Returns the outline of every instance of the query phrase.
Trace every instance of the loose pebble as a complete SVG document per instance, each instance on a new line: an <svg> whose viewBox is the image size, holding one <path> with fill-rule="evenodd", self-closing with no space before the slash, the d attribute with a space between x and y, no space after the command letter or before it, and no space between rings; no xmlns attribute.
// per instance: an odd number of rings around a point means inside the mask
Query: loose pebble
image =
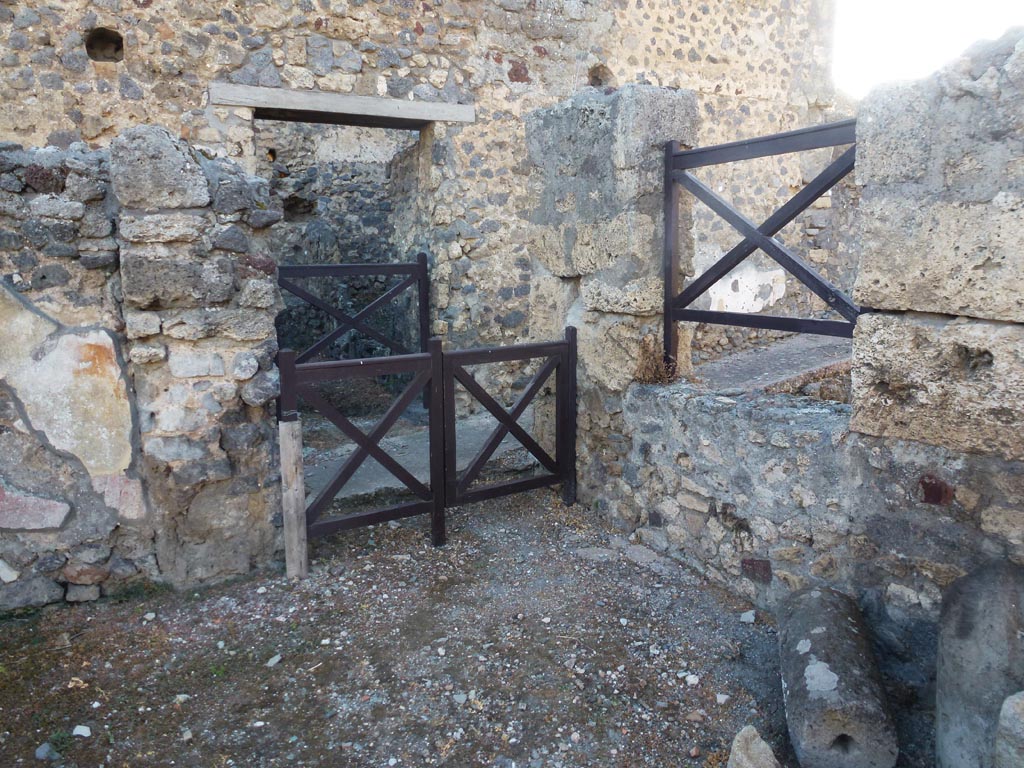
<svg viewBox="0 0 1024 768"><path fill-rule="evenodd" d="M267 661L265 665L267 667L273 667L277 665L282 659L282 654L276 654Z"/></svg>
<svg viewBox="0 0 1024 768"><path fill-rule="evenodd" d="M73 728L72 735L78 737L87 738L91 737L92 733L90 727L83 725L78 725Z"/></svg>

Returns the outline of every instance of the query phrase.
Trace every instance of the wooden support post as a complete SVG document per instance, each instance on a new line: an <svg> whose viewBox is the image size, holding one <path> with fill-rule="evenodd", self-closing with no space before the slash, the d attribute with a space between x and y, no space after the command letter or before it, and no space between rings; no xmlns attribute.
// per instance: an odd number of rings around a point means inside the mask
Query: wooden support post
<svg viewBox="0 0 1024 768"><path fill-rule="evenodd" d="M427 254L420 252L417 258L417 297L419 337L419 351L424 353L429 351L430 333L430 290L428 260ZM430 388L425 388L423 395L423 408L429 411L431 400Z"/></svg>
<svg viewBox="0 0 1024 768"><path fill-rule="evenodd" d="M431 377L429 387L430 404L429 409L429 444L430 488L433 499L433 506L431 512L431 538L434 546L443 546L446 542L446 522L445 515L447 490L446 486L445 407L443 348L441 338L430 338L428 346L431 357Z"/></svg>
<svg viewBox="0 0 1024 768"><path fill-rule="evenodd" d="M303 578L308 575L308 554L301 421L298 415L296 369L296 352L286 349L280 351L277 360L281 378L280 395L278 399L279 439L281 467L283 525L287 577Z"/></svg>
<svg viewBox="0 0 1024 768"><path fill-rule="evenodd" d="M678 351L678 327L673 316L673 305L679 293L679 273L680 269L678 237L680 190L673 176L673 167L675 156L679 151L678 141L668 141L665 147L664 172L664 213L663 217L664 233L663 272L663 323L664 361L669 370L674 370Z"/></svg>
<svg viewBox="0 0 1024 768"><path fill-rule="evenodd" d="M557 430L565 436L560 436L564 447L559 456L563 474L562 491L562 501L566 506L575 504L577 496L577 474L576 470L577 454L577 386L576 378L577 356L577 329L573 326L569 326L564 330L567 350L562 363L563 370L558 385L565 389L558 393L563 403L563 412L558 420Z"/></svg>
<svg viewBox="0 0 1024 768"><path fill-rule="evenodd" d="M308 556L304 475L302 456L302 444L301 421L297 418L293 421L283 421L279 424L282 489L282 498L286 573L289 578L305 578L308 574Z"/></svg>

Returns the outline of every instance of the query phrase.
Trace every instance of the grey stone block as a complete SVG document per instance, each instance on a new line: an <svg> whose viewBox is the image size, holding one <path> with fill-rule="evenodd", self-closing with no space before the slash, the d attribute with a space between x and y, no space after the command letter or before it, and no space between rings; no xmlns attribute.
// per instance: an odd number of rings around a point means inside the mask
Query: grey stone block
<svg viewBox="0 0 1024 768"><path fill-rule="evenodd" d="M100 586L95 584L88 585L70 584L67 589L65 597L66 601L71 602L88 602L98 600L100 596Z"/></svg>
<svg viewBox="0 0 1024 768"><path fill-rule="evenodd" d="M277 369L270 371L262 371L249 380L242 388L241 396L244 402L251 406L262 406L278 395L280 390L280 381Z"/></svg>
<svg viewBox="0 0 1024 768"><path fill-rule="evenodd" d="M1001 710L996 739L994 764L996 768L1018 768L1024 765L1024 690L1005 699Z"/></svg>
<svg viewBox="0 0 1024 768"><path fill-rule="evenodd" d="M936 763L939 768L993 768L996 733L1002 707L1007 697L1024 689L1024 567L1003 561L990 564L954 582L944 596L940 620L936 688Z"/></svg>
<svg viewBox="0 0 1024 768"><path fill-rule="evenodd" d="M0 585L0 613L27 607L36 607L60 601L64 598L64 591L61 586L49 578L40 575L25 577L9 584Z"/></svg>
<svg viewBox="0 0 1024 768"><path fill-rule="evenodd" d="M194 307L227 302L234 293L234 269L232 261L225 256L209 257L193 253L186 249L155 245L140 246L123 247L121 252L122 282L125 300L129 306L151 309L174 307Z"/></svg>
<svg viewBox="0 0 1024 768"><path fill-rule="evenodd" d="M169 360L169 368L172 376L179 378L186 378L216 376L223 376L225 372L225 367L223 359L219 353L187 348L175 348L170 351Z"/></svg>
<svg viewBox="0 0 1024 768"><path fill-rule="evenodd" d="M127 129L110 143L110 173L115 195L125 207L146 209L203 207L209 203L210 197L206 178L186 144L174 139L166 129L151 125L143 125Z"/></svg>
<svg viewBox="0 0 1024 768"><path fill-rule="evenodd" d="M791 595L781 604L778 615L781 665L788 730L802 768L893 768L898 756L897 738L871 648L869 632L854 601L840 592L826 588L807 588Z"/></svg>

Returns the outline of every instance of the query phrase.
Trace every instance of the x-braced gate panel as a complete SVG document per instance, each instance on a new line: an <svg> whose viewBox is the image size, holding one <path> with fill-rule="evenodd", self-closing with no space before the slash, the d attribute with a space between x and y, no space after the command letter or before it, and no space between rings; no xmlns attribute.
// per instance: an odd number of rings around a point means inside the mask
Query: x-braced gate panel
<svg viewBox="0 0 1024 768"><path fill-rule="evenodd" d="M665 158L664 323L665 359L675 360L678 341L676 322L687 321L847 337L852 336L857 317L868 309L858 306L774 236L852 171L855 165L855 145L848 149L803 189L758 226L691 173L692 169L725 163L855 143L855 119L732 143L683 151L675 141L667 144ZM691 305L729 272L757 250L761 250L813 292L844 319L840 321L692 309ZM681 188L685 188L739 232L744 239L680 292L679 287L679 204Z"/></svg>
<svg viewBox="0 0 1024 768"><path fill-rule="evenodd" d="M335 328L304 350L297 352L296 363L306 363L327 350L349 331L361 333L384 346L393 354L404 355L413 352L401 342L382 333L368 324L371 317L397 299L407 290L415 287L418 293L417 316L419 332L419 352L426 352L429 333L429 291L428 260L426 254L420 253L416 262L385 264L284 265L278 268L278 283L281 288L329 316L335 322ZM323 297L317 295L299 282L306 279L350 279L360 277L396 277L404 278L357 312L350 315Z"/></svg>
<svg viewBox="0 0 1024 768"><path fill-rule="evenodd" d="M576 329L569 327L562 342L445 352L439 339L431 339L426 353L354 360L300 363L295 352L283 349L277 357L282 379L279 406L286 555L289 576L306 574L306 538L421 514L431 514L431 539L437 546L445 542L445 512L446 508L561 483L563 499L569 505L576 500ZM320 492L307 503L303 477L300 402L317 411L353 442L354 448ZM408 373L413 378L371 430L364 433L317 389L328 382ZM336 516L329 515L333 501L369 457L399 480L415 500L383 508ZM381 442L411 403L422 393L428 403L429 481L425 484L384 449ZM458 383L499 422L465 470L459 472L456 465L457 447L455 395ZM476 379L468 369L472 365L540 360L540 369L508 411ZM544 471L533 477L479 484L482 471L507 435L512 435L537 461ZM553 382L555 389L555 456L551 456L519 422L540 393Z"/></svg>
<svg viewBox="0 0 1024 768"><path fill-rule="evenodd" d="M571 327L566 330L566 341L558 342L450 352L443 355L444 387L445 502L447 506L455 506L562 483L563 499L568 505L575 501L576 329ZM498 425L464 471L456 471L457 446L455 397L457 382L496 419ZM471 365L542 359L541 367L512 407L508 411L478 383L469 370ZM502 442L510 433L547 472L538 476L474 487L484 467ZM519 423L519 419L551 378L556 380L555 420L556 424L555 457L551 456Z"/></svg>

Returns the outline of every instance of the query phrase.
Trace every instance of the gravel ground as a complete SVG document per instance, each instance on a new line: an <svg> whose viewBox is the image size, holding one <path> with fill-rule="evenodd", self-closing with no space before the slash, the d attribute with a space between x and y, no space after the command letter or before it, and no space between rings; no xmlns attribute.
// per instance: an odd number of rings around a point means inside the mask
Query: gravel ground
<svg viewBox="0 0 1024 768"><path fill-rule="evenodd" d="M56 608L0 622L0 766L34 765L36 749L48 742L63 756L52 765L103 766L725 766L732 737L751 722L785 755L773 626L740 621L749 606L695 577L689 570L590 522L580 508L564 508L548 490L459 509L450 517L449 546L431 549L422 518L341 535L314 544L314 575L298 583L272 572L192 593L150 592L88 605ZM90 736L72 736L77 725L89 728Z"/></svg>

